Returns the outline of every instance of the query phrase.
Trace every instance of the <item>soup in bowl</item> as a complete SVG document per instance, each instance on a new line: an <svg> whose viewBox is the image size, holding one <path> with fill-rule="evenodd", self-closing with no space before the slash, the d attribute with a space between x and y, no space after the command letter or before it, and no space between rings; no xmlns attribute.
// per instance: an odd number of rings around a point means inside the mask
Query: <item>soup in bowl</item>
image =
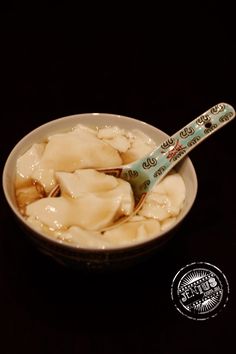
<svg viewBox="0 0 236 354"><path fill-rule="evenodd" d="M95 114L80 114L56 119L37 128L24 137L14 148L7 159L3 173L3 186L6 198L15 216L30 238L41 251L63 264L94 269L117 268L137 262L145 256L151 255L162 244L170 238L176 228L188 213L193 205L197 191L197 178L193 165L188 157L181 161L148 195L142 208L134 215L134 198L131 186L128 182L101 172L101 168L121 166L137 160L150 152L169 136L155 127L136 119L118 115L93 113ZM131 216L127 221L119 225L116 221L125 216Z"/></svg>

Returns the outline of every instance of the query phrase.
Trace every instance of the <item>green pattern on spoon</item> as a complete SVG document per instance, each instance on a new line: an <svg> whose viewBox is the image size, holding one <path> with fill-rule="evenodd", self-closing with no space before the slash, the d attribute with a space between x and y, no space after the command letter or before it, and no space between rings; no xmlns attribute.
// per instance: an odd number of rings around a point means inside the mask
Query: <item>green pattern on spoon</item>
<svg viewBox="0 0 236 354"><path fill-rule="evenodd" d="M182 159L194 148L200 143L232 120L235 116L235 111L233 107L226 103L219 103L195 119L165 141L149 154L142 158L130 164L115 168L105 169L101 169L104 173L112 174L127 181L131 184L135 198L135 213L140 208L146 195L153 187L157 183Z"/></svg>

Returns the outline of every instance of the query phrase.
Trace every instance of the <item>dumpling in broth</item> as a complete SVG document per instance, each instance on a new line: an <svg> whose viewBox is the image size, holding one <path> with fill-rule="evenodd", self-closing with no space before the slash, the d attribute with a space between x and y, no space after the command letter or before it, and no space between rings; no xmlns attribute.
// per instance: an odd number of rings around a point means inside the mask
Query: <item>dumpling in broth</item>
<svg viewBox="0 0 236 354"><path fill-rule="evenodd" d="M122 165L122 160L118 152L110 145L99 139L93 134L88 131L82 130L63 134L54 135L50 137L43 154L40 164L41 168L49 169L51 168L57 171L62 171L71 172L81 168L96 168Z"/></svg>
<svg viewBox="0 0 236 354"><path fill-rule="evenodd" d="M133 212L134 204L133 193L129 183L111 176L106 175L103 173L92 170L81 170L76 173L57 173L57 179L61 187L61 196L53 198L49 197L38 200L32 203L26 207L26 215L35 218L52 230L66 229L71 226L76 225L88 230L99 230L112 224L113 221L124 215L129 215ZM83 185L85 179L87 183ZM103 190L100 189L103 185Z"/></svg>

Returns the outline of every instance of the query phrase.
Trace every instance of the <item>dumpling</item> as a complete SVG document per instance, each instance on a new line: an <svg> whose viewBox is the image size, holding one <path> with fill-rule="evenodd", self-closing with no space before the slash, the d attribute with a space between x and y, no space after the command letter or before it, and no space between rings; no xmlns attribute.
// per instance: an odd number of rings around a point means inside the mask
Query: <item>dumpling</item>
<svg viewBox="0 0 236 354"><path fill-rule="evenodd" d="M124 215L130 215L134 207L134 199L132 190L129 183L111 176L106 175L103 173L91 170L80 170L73 174L64 172L57 173L57 179L61 188L61 196L54 198L43 198L32 203L26 207L26 215L37 219L49 228L54 230L65 229L74 225L89 230L100 230L112 224L114 220Z"/></svg>
<svg viewBox="0 0 236 354"><path fill-rule="evenodd" d="M33 172L38 166L42 156L45 148L45 143L40 143L42 144L33 144L31 148L27 151L22 156L17 159L16 168L16 186L17 188L22 185L24 184L30 179Z"/></svg>
<svg viewBox="0 0 236 354"><path fill-rule="evenodd" d="M82 129L75 131L77 132L54 135L50 137L40 163L40 167L44 169L53 169L57 171L62 171L71 172L81 168L94 168L118 166L122 164L121 158L118 152L113 147L99 139L88 131Z"/></svg>
<svg viewBox="0 0 236 354"><path fill-rule="evenodd" d="M116 199L109 199L104 202L104 199L92 194L89 194L75 199L63 197L51 198L43 198L32 203L26 207L26 215L35 218L52 230L66 229L71 226L76 225L88 230L98 230L111 224L119 210L120 205L120 201Z"/></svg>
<svg viewBox="0 0 236 354"><path fill-rule="evenodd" d="M148 220L144 219L139 221L129 221L105 232L104 235L104 239L110 242L111 245L120 245L120 246L132 244L139 241L146 239L158 234L161 230L159 221L152 219Z"/></svg>
<svg viewBox="0 0 236 354"><path fill-rule="evenodd" d="M118 179L114 177L101 172L99 172L93 169L82 169L74 172L75 173L61 172L56 172L56 176L57 180L60 185L61 191L74 198L78 197L82 193L87 192L94 193L107 191L116 188L118 185Z"/></svg>
<svg viewBox="0 0 236 354"><path fill-rule="evenodd" d="M184 182L182 177L177 173L173 173L168 175L158 184L152 190L147 197L142 208L138 213L140 215L149 218L153 218L162 221L171 217L174 217L178 215L183 205L185 199L186 191Z"/></svg>
<svg viewBox="0 0 236 354"><path fill-rule="evenodd" d="M98 197L103 199L105 204L109 199L118 200L120 204L119 210L116 216L117 217L124 215L130 215L134 208L134 201L133 192L131 187L129 183L123 180L106 174L95 170L89 169L85 169L83 170L79 170L74 173L58 172L56 175L61 188L62 195L67 195L73 198L78 198L86 194L90 193Z"/></svg>
<svg viewBox="0 0 236 354"><path fill-rule="evenodd" d="M124 164L128 164L129 163L137 160L154 150L155 146L154 142L146 135L142 132L138 130L134 130L132 131L133 137L132 142L130 148L126 151L121 153L121 156Z"/></svg>

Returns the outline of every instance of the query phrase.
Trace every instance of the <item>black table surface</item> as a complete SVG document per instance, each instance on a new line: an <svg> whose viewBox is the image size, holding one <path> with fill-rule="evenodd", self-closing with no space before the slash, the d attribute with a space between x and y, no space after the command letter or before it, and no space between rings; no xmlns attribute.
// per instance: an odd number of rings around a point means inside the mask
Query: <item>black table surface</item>
<svg viewBox="0 0 236 354"><path fill-rule="evenodd" d="M150 259L132 268L109 274L88 274L65 269L37 251L24 236L16 223L1 191L0 203L0 352L5 354L32 353L85 353L212 353L229 352L234 342L234 323L236 311L236 269L235 265L236 243L235 142L236 122L232 122L189 154L198 175L198 194L193 207L173 239ZM34 128L53 119L71 114L95 112L114 113L141 119L171 134L212 106L220 102L227 102L236 107L235 88L235 63L232 55L217 55L221 42L219 38L211 39L212 46L207 46L208 41L203 38L194 38L194 43L180 42L171 36L167 42L159 38L159 46L154 45L154 37L141 33L84 33L80 31L72 37L55 27L48 31L38 27L29 29L20 22L13 28L8 27L4 33L2 44L2 59L1 150L1 170L13 146L26 134ZM186 318L175 309L170 296L171 282L177 271L187 264L198 261L209 262L220 268L227 277L230 288L230 296L227 306L214 318L204 321L197 321ZM235 42L228 37L227 47L235 51ZM12 16L11 21L16 21L17 17Z"/></svg>

